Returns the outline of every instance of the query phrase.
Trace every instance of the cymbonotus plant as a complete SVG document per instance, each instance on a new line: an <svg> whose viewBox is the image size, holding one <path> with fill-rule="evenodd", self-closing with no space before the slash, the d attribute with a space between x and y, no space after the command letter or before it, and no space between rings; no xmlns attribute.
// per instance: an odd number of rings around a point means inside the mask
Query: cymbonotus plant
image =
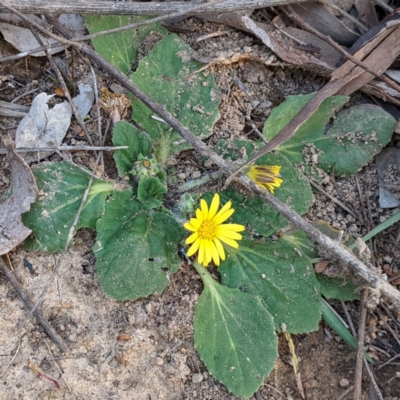
<svg viewBox="0 0 400 400"><path fill-rule="evenodd" d="M129 146L124 150L116 150L114 157L119 177L124 184L95 179L76 228L88 227L96 231L96 243L93 249L99 281L106 294L118 300L134 300L162 292L169 283L169 276L177 271L182 262L177 249L183 245L191 262L203 281L204 288L196 306L194 320L195 345L207 369L235 395L245 398L252 396L274 368L277 355L277 333L300 334L318 330L322 309L321 293L327 293L328 283L317 278L311 261L316 255L313 245L303 232L291 229L289 222L270 205L236 187L210 192L173 193L178 189L167 178L166 172L171 158L190 147L171 127L161 120L146 106L132 97L132 115L135 125L122 120L114 125L112 141L115 146ZM377 107L366 105L353 106L338 112L349 98L342 96L334 96L324 101L317 112L305 123L293 137L256 161L247 173L252 180L300 214L306 213L313 202L312 190L304 174L313 173L306 165L301 172L297 165L304 163L304 148L312 145L316 150L318 167L330 172L334 165L337 176L349 176L365 165L390 139L395 123L392 117ZM202 140L209 137L219 116L220 94L212 73L198 70L202 67L193 57L193 50L181 39L158 25L148 26L99 38L93 41L96 50L123 72L142 90L164 107ZM57 252L62 250L90 178L87 172L64 162L40 164L33 169L41 195L28 214L24 214L24 222L35 234L25 245L29 250ZM290 96L273 110L262 131L266 139L271 140L314 95ZM262 146L262 141L234 140L218 143L213 150L234 161L237 157L235 149L246 149L247 156ZM124 25L132 21L131 17L88 16L85 21L91 33ZM148 54L139 61L136 71L131 73L132 64L137 61L138 47L148 34L155 35L160 39ZM168 209L164 202L166 194L181 198L175 210ZM219 282L209 273L209 266L218 267ZM336 119L328 125L337 112Z"/></svg>

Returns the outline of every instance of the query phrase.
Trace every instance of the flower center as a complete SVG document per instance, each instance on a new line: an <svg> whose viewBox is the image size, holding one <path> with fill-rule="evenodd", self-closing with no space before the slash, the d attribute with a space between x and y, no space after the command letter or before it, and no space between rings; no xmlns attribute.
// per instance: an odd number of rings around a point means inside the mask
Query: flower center
<svg viewBox="0 0 400 400"><path fill-rule="evenodd" d="M216 228L215 224L211 221L203 221L199 229L198 230L198 234L201 239L213 240L212 239L214 236L215 238L215 232Z"/></svg>

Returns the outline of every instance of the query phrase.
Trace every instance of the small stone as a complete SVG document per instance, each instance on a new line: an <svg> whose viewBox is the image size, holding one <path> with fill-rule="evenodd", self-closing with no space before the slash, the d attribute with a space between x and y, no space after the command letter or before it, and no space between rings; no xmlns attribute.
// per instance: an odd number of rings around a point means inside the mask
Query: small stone
<svg viewBox="0 0 400 400"><path fill-rule="evenodd" d="M349 380L344 378L340 380L339 384L341 387L345 387L349 386Z"/></svg>
<svg viewBox="0 0 400 400"><path fill-rule="evenodd" d="M192 173L191 177L194 179L200 178L201 177L201 173L200 171L196 171Z"/></svg>
<svg viewBox="0 0 400 400"><path fill-rule="evenodd" d="M157 357L155 363L156 361L156 365L161 366L165 363L164 362L163 358L159 357Z"/></svg>
<svg viewBox="0 0 400 400"><path fill-rule="evenodd" d="M203 374L201 373L195 373L197 374L193 374L192 378L192 382L196 384L202 382L203 378Z"/></svg>

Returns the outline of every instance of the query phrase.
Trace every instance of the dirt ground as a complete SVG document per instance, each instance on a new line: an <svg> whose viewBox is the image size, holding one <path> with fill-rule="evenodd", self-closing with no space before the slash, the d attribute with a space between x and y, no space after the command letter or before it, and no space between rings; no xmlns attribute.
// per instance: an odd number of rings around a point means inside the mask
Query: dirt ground
<svg viewBox="0 0 400 400"><path fill-rule="evenodd" d="M119 302L106 297L96 278L95 260L91 249L95 241L95 234L89 230L82 230L76 235L75 244L63 257L60 269L44 300L41 311L55 329L68 344L69 350L62 354L33 318L20 330L26 311L24 305L4 276L0 272L0 400L68 399L169 400L188 399L231 400L238 399L207 372L194 347L193 334L193 310L202 289L201 280L193 268L183 263L179 271L171 277L171 283L164 293L134 302ZM247 62L211 66L222 94L221 117L209 142L242 137L253 129L246 120L246 115L261 129L272 108L281 103L289 94L304 94L316 91L325 83L325 79L306 71L279 65L278 59L250 35L234 31L227 35L196 42L199 35L227 28L195 19L179 23L190 31L180 35L205 59L237 53L255 53L265 62ZM319 331L294 337L300 364L301 379L308 400L336 400L354 383L355 353L322 322ZM36 87L38 92L23 97L18 103L29 105L35 95L41 91L54 92L54 75L45 58L31 58L0 65L0 76L13 75L0 88L0 100L10 101ZM377 225L394 211L378 208L378 183L375 165L371 164L356 175L365 198L360 198L355 177L337 182L328 179L321 184L331 195L356 210L366 210L371 225ZM8 255L21 286L36 299L48 281L59 255L30 253L19 248ZM388 303L368 314L367 336L368 350L376 357L377 366L400 352L400 344L381 321L388 321L395 333L400 331L398 317ZM289 359L289 350L285 341L280 337L279 358L274 371L252 399L265 400L301 399ZM309 220L324 220L357 236L365 234L370 228L322 194L316 194L314 204L308 215ZM395 241L399 227L397 223L374 241L376 264L384 270L390 268L393 277L400 269L400 247ZM378 384L386 400L400 399L400 363L394 362L379 370L374 366ZM174 172L179 186L201 170L201 156L186 151L176 161ZM9 185L10 173L7 158L0 156L0 185L3 193ZM85 73L85 67L73 53L73 61L69 60L70 75L77 79ZM19 119L0 118L2 134L14 135ZM36 376L28 366L28 360L61 384L60 390L50 381ZM73 154L74 162L90 166L92 155L81 152ZM69 143L79 143L78 126L75 122L66 136ZM365 373L363 387L363 400L375 399ZM117 179L112 160L108 155L105 159L107 178ZM358 301L349 305L350 314L357 325ZM0 42L1 57L14 52L6 43ZM99 88L112 82L99 70ZM354 99L363 103L371 100L357 94ZM333 302L334 307L342 314L341 304ZM353 399L351 391L341 399ZM95 134L95 126L89 122L88 127ZM27 268L25 260L32 264L32 272ZM50 159L55 162L59 157L54 154Z"/></svg>

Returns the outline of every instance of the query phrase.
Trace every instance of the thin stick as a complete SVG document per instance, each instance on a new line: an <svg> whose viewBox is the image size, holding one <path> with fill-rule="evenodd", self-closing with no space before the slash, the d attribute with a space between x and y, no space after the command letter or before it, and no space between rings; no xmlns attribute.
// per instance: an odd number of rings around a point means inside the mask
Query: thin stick
<svg viewBox="0 0 400 400"><path fill-rule="evenodd" d="M341 400L348 394L352 391L350 390L353 390L354 386L350 386L346 391L339 396L336 400Z"/></svg>
<svg viewBox="0 0 400 400"><path fill-rule="evenodd" d="M376 394L379 400L384 400L383 396L376 381L375 377L372 371L370 366L364 356L364 365L365 367L371 382L374 388Z"/></svg>
<svg viewBox="0 0 400 400"><path fill-rule="evenodd" d="M377 368L378 370L382 368L391 363L397 359L400 358L400 353L398 354L385 362L385 363L382 364Z"/></svg>
<svg viewBox="0 0 400 400"><path fill-rule="evenodd" d="M322 193L327 197L346 211L355 218L359 219L361 220L360 216L351 210L339 200L335 198L328 193L321 187L310 177L305 176L307 179L312 186Z"/></svg>
<svg viewBox="0 0 400 400"><path fill-rule="evenodd" d="M61 85L65 96L69 103L72 109L74 115L79 124L84 132L87 139L90 145L93 146L92 140L88 132L84 122L77 109L72 99L64 79L57 65L54 61L50 52L49 49L46 49L46 55L49 61L51 68L54 70ZM29 23L30 29L32 33L35 37L38 43L43 46L44 44L41 38Z"/></svg>
<svg viewBox="0 0 400 400"><path fill-rule="evenodd" d="M0 378L2 378L10 366L14 361L19 351L21 344L22 337L19 337L18 340L18 346L16 350L14 355L8 364L5 368L3 372L1 373Z"/></svg>
<svg viewBox="0 0 400 400"><path fill-rule="evenodd" d="M342 307L344 311L348 322L348 326L349 326L353 336L356 338L357 337L354 325L350 315L344 302L342 301L341 300Z"/></svg>
<svg viewBox="0 0 400 400"><path fill-rule="evenodd" d="M110 146L57 146L59 147L29 148L19 148L14 150L18 153L38 152L63 151L72 151L70 152L77 151L113 151L117 150L128 149L128 146L114 146L116 147ZM7 150L3 148L0 148L0 154L7 154Z"/></svg>
<svg viewBox="0 0 400 400"><path fill-rule="evenodd" d="M368 295L368 289L363 289L361 292L360 303L360 307L358 331L358 339L357 348L356 365L354 387L354 400L361 400L362 392L362 372L364 355L363 353L364 349L365 327L367 312L366 303Z"/></svg>
<svg viewBox="0 0 400 400"><path fill-rule="evenodd" d="M0 268L11 284L17 292L27 308L30 309L32 308L34 304L30 298L21 287L17 279L13 273L9 271L6 265L2 259L0 259ZM62 352L67 351L68 347L64 340L60 337L57 333L43 316L37 308L34 313L40 324L48 335L54 342Z"/></svg>
<svg viewBox="0 0 400 400"><path fill-rule="evenodd" d="M163 15L144 21L134 23L126 25L121 27L115 28L105 31L97 32L97 33L75 38L72 40L77 41L84 41L93 39L98 37L128 30L137 28L143 26L158 22L161 22L167 19L171 19L178 18L182 16L187 14L196 12L203 11L208 8L221 3L226 0L218 0L211 2L198 4L185 10Z"/></svg>
<svg viewBox="0 0 400 400"><path fill-rule="evenodd" d="M356 25L360 27L363 31L368 31L368 27L367 27L355 18L353 17L348 13L343 10L332 2L328 0L317 0L321 3L327 7L332 9L340 13L344 17L348 19ZM349 29L352 33L357 34L357 33L347 27L345 28Z"/></svg>
<svg viewBox="0 0 400 400"><path fill-rule="evenodd" d="M72 392L71 388L68 383L64 376L64 372L61 369L59 365L56 361L54 357L50 347L46 340L44 340L44 342L50 354L52 360L59 372L62 380L63 380L70 393L76 398L75 394Z"/></svg>
<svg viewBox="0 0 400 400"><path fill-rule="evenodd" d="M385 1L378 0L374 0L372 1L383 8L383 9L391 14L394 13L395 10L384 2Z"/></svg>
<svg viewBox="0 0 400 400"><path fill-rule="evenodd" d="M202 3L188 9L183 10L153 18L145 21L142 21L126 25L121 27L99 32L94 34L77 37L73 39L76 42L88 40L99 37L136 28L154 23L163 21L167 19L171 19L179 17L188 13L192 13L198 11L204 11L204 9L209 7L214 4L218 4L222 2L222 0L218 0L218 1L206 4ZM0 62L12 61L41 51L45 51L48 47L42 46L35 49L29 51L6 57L1 58ZM51 44L50 48L57 47L61 44L59 43Z"/></svg>

